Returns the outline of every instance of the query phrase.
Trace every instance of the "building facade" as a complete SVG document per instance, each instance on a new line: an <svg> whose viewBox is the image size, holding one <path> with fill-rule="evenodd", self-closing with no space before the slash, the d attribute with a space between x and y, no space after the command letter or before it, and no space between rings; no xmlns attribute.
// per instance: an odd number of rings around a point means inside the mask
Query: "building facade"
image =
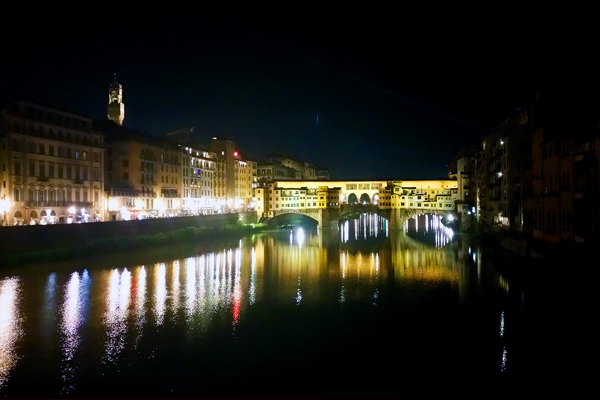
<svg viewBox="0 0 600 400"><path fill-rule="evenodd" d="M182 197L183 179L182 154L178 145L148 137L140 132L119 126L110 121L102 128L106 138L106 190L108 198L108 220L122 220L153 217L181 215L182 210Z"/></svg>
<svg viewBox="0 0 600 400"><path fill-rule="evenodd" d="M102 134L92 129L92 119L45 103L22 100L14 100L3 103L1 112L2 164L3 171L2 192L4 215L3 224L10 225L64 223L102 221L105 206L104 189L104 138Z"/></svg>
<svg viewBox="0 0 600 400"><path fill-rule="evenodd" d="M182 209L184 214L188 215L213 214L217 205L214 193L215 191L217 165L223 163L218 161L215 153L202 148L189 145L191 146L182 146L182 159L183 165L182 169L183 175L182 179L183 183L183 198Z"/></svg>
<svg viewBox="0 0 600 400"><path fill-rule="evenodd" d="M253 208L253 189L256 183L257 173L257 163L250 160L244 159L236 148L234 141L224 138L213 137L211 144L211 151L215 152L217 158L222 160L221 170L217 170L218 189L216 202L217 201L219 212L245 211Z"/></svg>

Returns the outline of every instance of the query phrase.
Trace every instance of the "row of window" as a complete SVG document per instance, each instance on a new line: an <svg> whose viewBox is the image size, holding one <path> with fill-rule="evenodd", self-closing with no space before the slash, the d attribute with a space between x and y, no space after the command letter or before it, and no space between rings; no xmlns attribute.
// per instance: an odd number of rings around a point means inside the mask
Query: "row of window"
<svg viewBox="0 0 600 400"><path fill-rule="evenodd" d="M53 156L57 156L63 158L67 158L86 161L89 159L89 155L88 151L59 146L55 148L53 144L37 143L30 140L27 144L27 152L35 154ZM15 140L13 143L13 150L18 151L24 151L25 149L20 142ZM100 152L93 152L93 162L100 162Z"/></svg>
<svg viewBox="0 0 600 400"><path fill-rule="evenodd" d="M35 177L66 179L75 179L88 180L88 176L90 168L88 167L76 165L65 165L65 164L41 161L29 160L28 165L28 176ZM21 160L14 160L13 175L22 175L21 166ZM99 168L94 168L92 171L92 180L97 181L101 181L101 172Z"/></svg>
<svg viewBox="0 0 600 400"><path fill-rule="evenodd" d="M361 183L359 184L346 184L346 190L375 190L379 189L382 185L381 183Z"/></svg>
<svg viewBox="0 0 600 400"><path fill-rule="evenodd" d="M27 190L27 199L24 198L24 188L14 188L13 193L13 197L14 201L37 201L41 202L70 201L78 201L88 202L88 193L92 194L90 189L82 188L51 189L43 188L36 189L32 188ZM98 190L94 190L94 202L100 202L100 194Z"/></svg>
<svg viewBox="0 0 600 400"><path fill-rule="evenodd" d="M95 136L89 137L86 135L81 135L78 133L72 133L68 131L64 132L61 130L54 131L54 129L50 128L46 131L45 127L41 126L36 127L32 124L29 124L27 131L21 129L19 121L13 121L13 131L16 133L20 133L54 140L86 145L91 145L95 147L102 147L102 138ZM85 131L88 129L83 129L73 128L76 129Z"/></svg>
<svg viewBox="0 0 600 400"><path fill-rule="evenodd" d="M71 117L56 113L41 109L28 106L24 106L24 111L26 118L55 125L59 125L74 129L85 130L89 130L91 126L89 121ZM14 106L14 111L18 113L20 111L19 107L16 103Z"/></svg>
<svg viewBox="0 0 600 400"><path fill-rule="evenodd" d="M196 189L184 189L184 197L190 197L194 198L205 197L212 197L212 191L208 190Z"/></svg>

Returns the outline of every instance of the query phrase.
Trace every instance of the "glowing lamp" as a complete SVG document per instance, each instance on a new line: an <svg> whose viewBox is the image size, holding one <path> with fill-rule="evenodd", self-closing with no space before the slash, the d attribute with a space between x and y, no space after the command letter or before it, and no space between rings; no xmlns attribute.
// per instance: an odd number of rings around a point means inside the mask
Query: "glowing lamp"
<svg viewBox="0 0 600 400"><path fill-rule="evenodd" d="M9 201L4 199L1 199L0 202L0 213L4 213L4 212L8 211L9 207Z"/></svg>

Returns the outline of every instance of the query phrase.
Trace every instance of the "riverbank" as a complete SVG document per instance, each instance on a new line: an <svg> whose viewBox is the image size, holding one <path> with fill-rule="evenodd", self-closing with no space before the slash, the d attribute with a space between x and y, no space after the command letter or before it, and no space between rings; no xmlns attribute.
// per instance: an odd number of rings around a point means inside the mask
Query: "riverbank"
<svg viewBox="0 0 600 400"><path fill-rule="evenodd" d="M111 254L115 254L170 245L180 245L186 243L195 243L210 240L222 240L235 239L265 230L266 226L256 224L228 224L221 226L189 226L173 230L151 234L125 234L88 240L78 244L34 251L4 254L0 256L0 262L3 267L13 267L28 264L49 262Z"/></svg>

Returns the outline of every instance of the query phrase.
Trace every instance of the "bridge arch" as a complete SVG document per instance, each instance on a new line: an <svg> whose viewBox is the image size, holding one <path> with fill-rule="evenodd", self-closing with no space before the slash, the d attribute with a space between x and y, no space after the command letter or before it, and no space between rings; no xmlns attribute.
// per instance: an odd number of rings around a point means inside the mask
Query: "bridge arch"
<svg viewBox="0 0 600 400"><path fill-rule="evenodd" d="M281 212L266 221L267 224L271 226L276 227L284 225L313 225L317 226L322 224L322 218L319 210L314 210L317 212L311 214L300 212Z"/></svg>
<svg viewBox="0 0 600 400"><path fill-rule="evenodd" d="M371 204L371 199L369 195L367 193L363 193L360 197L360 204Z"/></svg>

